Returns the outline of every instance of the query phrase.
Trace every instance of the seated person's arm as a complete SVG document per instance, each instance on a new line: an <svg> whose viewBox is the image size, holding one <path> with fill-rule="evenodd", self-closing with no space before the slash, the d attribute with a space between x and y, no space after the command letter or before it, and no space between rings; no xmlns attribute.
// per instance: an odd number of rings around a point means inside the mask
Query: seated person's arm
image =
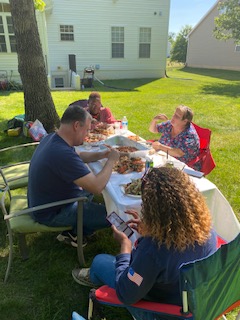
<svg viewBox="0 0 240 320"><path fill-rule="evenodd" d="M145 297L150 290L153 286L156 281L159 271L156 267L156 262L153 256L146 253L146 249L145 247L141 249L138 248L132 260L131 260L130 256L132 255L125 253L126 254L121 254L116 257L116 291L119 299L125 304L131 304L135 303ZM135 282L135 278L131 277L134 273L138 275L138 281Z"/></svg>
<svg viewBox="0 0 240 320"><path fill-rule="evenodd" d="M167 116L164 114L159 114L153 118L151 122L149 127L149 131L154 133L158 133L157 122L158 124L159 120L165 121L168 120Z"/></svg>
<svg viewBox="0 0 240 320"><path fill-rule="evenodd" d="M171 156L176 157L180 157L184 156L185 153L179 148L174 148L167 146L164 145L157 141L156 141L152 143L152 147L157 151L161 150L168 153Z"/></svg>
<svg viewBox="0 0 240 320"><path fill-rule="evenodd" d="M108 158L106 163L101 171L96 175L91 172L83 177L80 178L75 180L74 183L80 187L92 193L97 194L101 193L102 191L105 187L112 173L112 170L115 163L118 159L119 158L119 154L116 150L112 149L108 154Z"/></svg>
<svg viewBox="0 0 240 320"><path fill-rule="evenodd" d="M107 150L100 152L85 152L83 151L77 152L80 157L83 161L85 163L94 162L101 159L107 158L110 152L110 149L107 149Z"/></svg>

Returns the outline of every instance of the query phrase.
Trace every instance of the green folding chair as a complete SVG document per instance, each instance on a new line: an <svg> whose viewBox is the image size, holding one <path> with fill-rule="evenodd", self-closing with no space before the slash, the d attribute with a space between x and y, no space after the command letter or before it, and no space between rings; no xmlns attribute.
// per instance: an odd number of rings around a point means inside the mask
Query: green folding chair
<svg viewBox="0 0 240 320"><path fill-rule="evenodd" d="M9 241L9 251L8 264L4 280L5 283L8 278L13 258L13 233L17 234L19 238L19 248L23 259L28 259L28 253L25 236L28 234L40 232L60 232L68 230L71 230L71 226L57 227L50 227L39 223L33 220L30 213L39 210L67 204L75 202L78 202L78 215L77 238L78 248L77 246L79 264L84 267L85 263L82 245L83 237L83 202L88 200L86 197L79 197L51 203L30 208L27 205L27 195L12 194L12 193L8 185L3 191L0 203L1 209L3 213L4 219L6 222Z"/></svg>
<svg viewBox="0 0 240 320"><path fill-rule="evenodd" d="M128 308L129 312L134 312L134 318L137 320L142 319L146 320L161 319L161 316L171 316L172 318L185 320L189 319L194 320L212 320L221 318L226 319L224 314L234 309L240 305L240 233L234 240L221 246L214 254L206 258L182 265L180 268L180 286L182 294L182 305L180 306L162 303L146 301L142 300L132 305L124 305L118 298L115 290L107 286L103 286L95 290L93 288L90 293L88 319L94 319L93 314L93 309L97 302L104 305Z"/></svg>
<svg viewBox="0 0 240 320"><path fill-rule="evenodd" d="M0 188L3 190L6 185L12 190L23 187L26 187L28 183L28 173L31 156L33 151L32 147L36 147L40 142L34 142L32 143L27 143L1 149L0 150L1 163L0 164ZM24 161L19 161L20 156L25 159L29 159ZM5 158L7 163L3 164ZM10 160L11 163L9 163L9 158Z"/></svg>

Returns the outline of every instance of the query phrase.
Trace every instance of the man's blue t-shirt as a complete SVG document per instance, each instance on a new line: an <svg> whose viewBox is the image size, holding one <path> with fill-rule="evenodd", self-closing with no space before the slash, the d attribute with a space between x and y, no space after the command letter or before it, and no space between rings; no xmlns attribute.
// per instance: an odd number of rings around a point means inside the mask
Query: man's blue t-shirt
<svg viewBox="0 0 240 320"><path fill-rule="evenodd" d="M72 198L80 196L82 191L73 181L90 173L88 168L75 151L74 147L69 146L64 140L55 133L52 133L45 137L38 146L31 160L29 171L28 194L28 203L29 207ZM40 211L34 214L38 221L41 222L41 218L45 218L50 214L56 214L60 209L60 207L55 207L50 209Z"/></svg>

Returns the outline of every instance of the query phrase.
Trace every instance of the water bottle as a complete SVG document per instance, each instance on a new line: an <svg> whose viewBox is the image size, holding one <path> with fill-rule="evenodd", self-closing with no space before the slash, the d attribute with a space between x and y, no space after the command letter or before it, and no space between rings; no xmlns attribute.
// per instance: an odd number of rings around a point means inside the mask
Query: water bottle
<svg viewBox="0 0 240 320"><path fill-rule="evenodd" d="M127 132L128 128L128 121L126 116L124 116L122 120L122 133L123 133Z"/></svg>

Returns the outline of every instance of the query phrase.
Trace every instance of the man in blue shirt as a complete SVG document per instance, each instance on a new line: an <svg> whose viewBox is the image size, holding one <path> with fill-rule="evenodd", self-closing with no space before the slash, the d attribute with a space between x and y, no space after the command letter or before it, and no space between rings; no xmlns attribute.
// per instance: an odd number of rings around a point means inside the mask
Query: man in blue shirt
<svg viewBox="0 0 240 320"><path fill-rule="evenodd" d="M120 156L117 151L113 149L100 152L77 152L74 147L82 144L90 128L92 119L90 114L82 108L73 104L67 108L62 117L59 130L46 136L40 143L33 156L30 165L29 172L28 195L28 203L29 207L91 194L97 194L101 193L108 181L111 175L113 166ZM40 223L50 226L72 226L72 232L63 234L58 236L59 241L64 241L69 239L71 243L76 240L77 228L77 203L70 204L39 211L32 213L32 217ZM105 206L89 201L84 203L83 222L83 231L86 236L97 230L108 226L106 219L106 211ZM96 161L103 158L107 158L107 161L102 170L96 176L91 172L85 163Z"/></svg>

